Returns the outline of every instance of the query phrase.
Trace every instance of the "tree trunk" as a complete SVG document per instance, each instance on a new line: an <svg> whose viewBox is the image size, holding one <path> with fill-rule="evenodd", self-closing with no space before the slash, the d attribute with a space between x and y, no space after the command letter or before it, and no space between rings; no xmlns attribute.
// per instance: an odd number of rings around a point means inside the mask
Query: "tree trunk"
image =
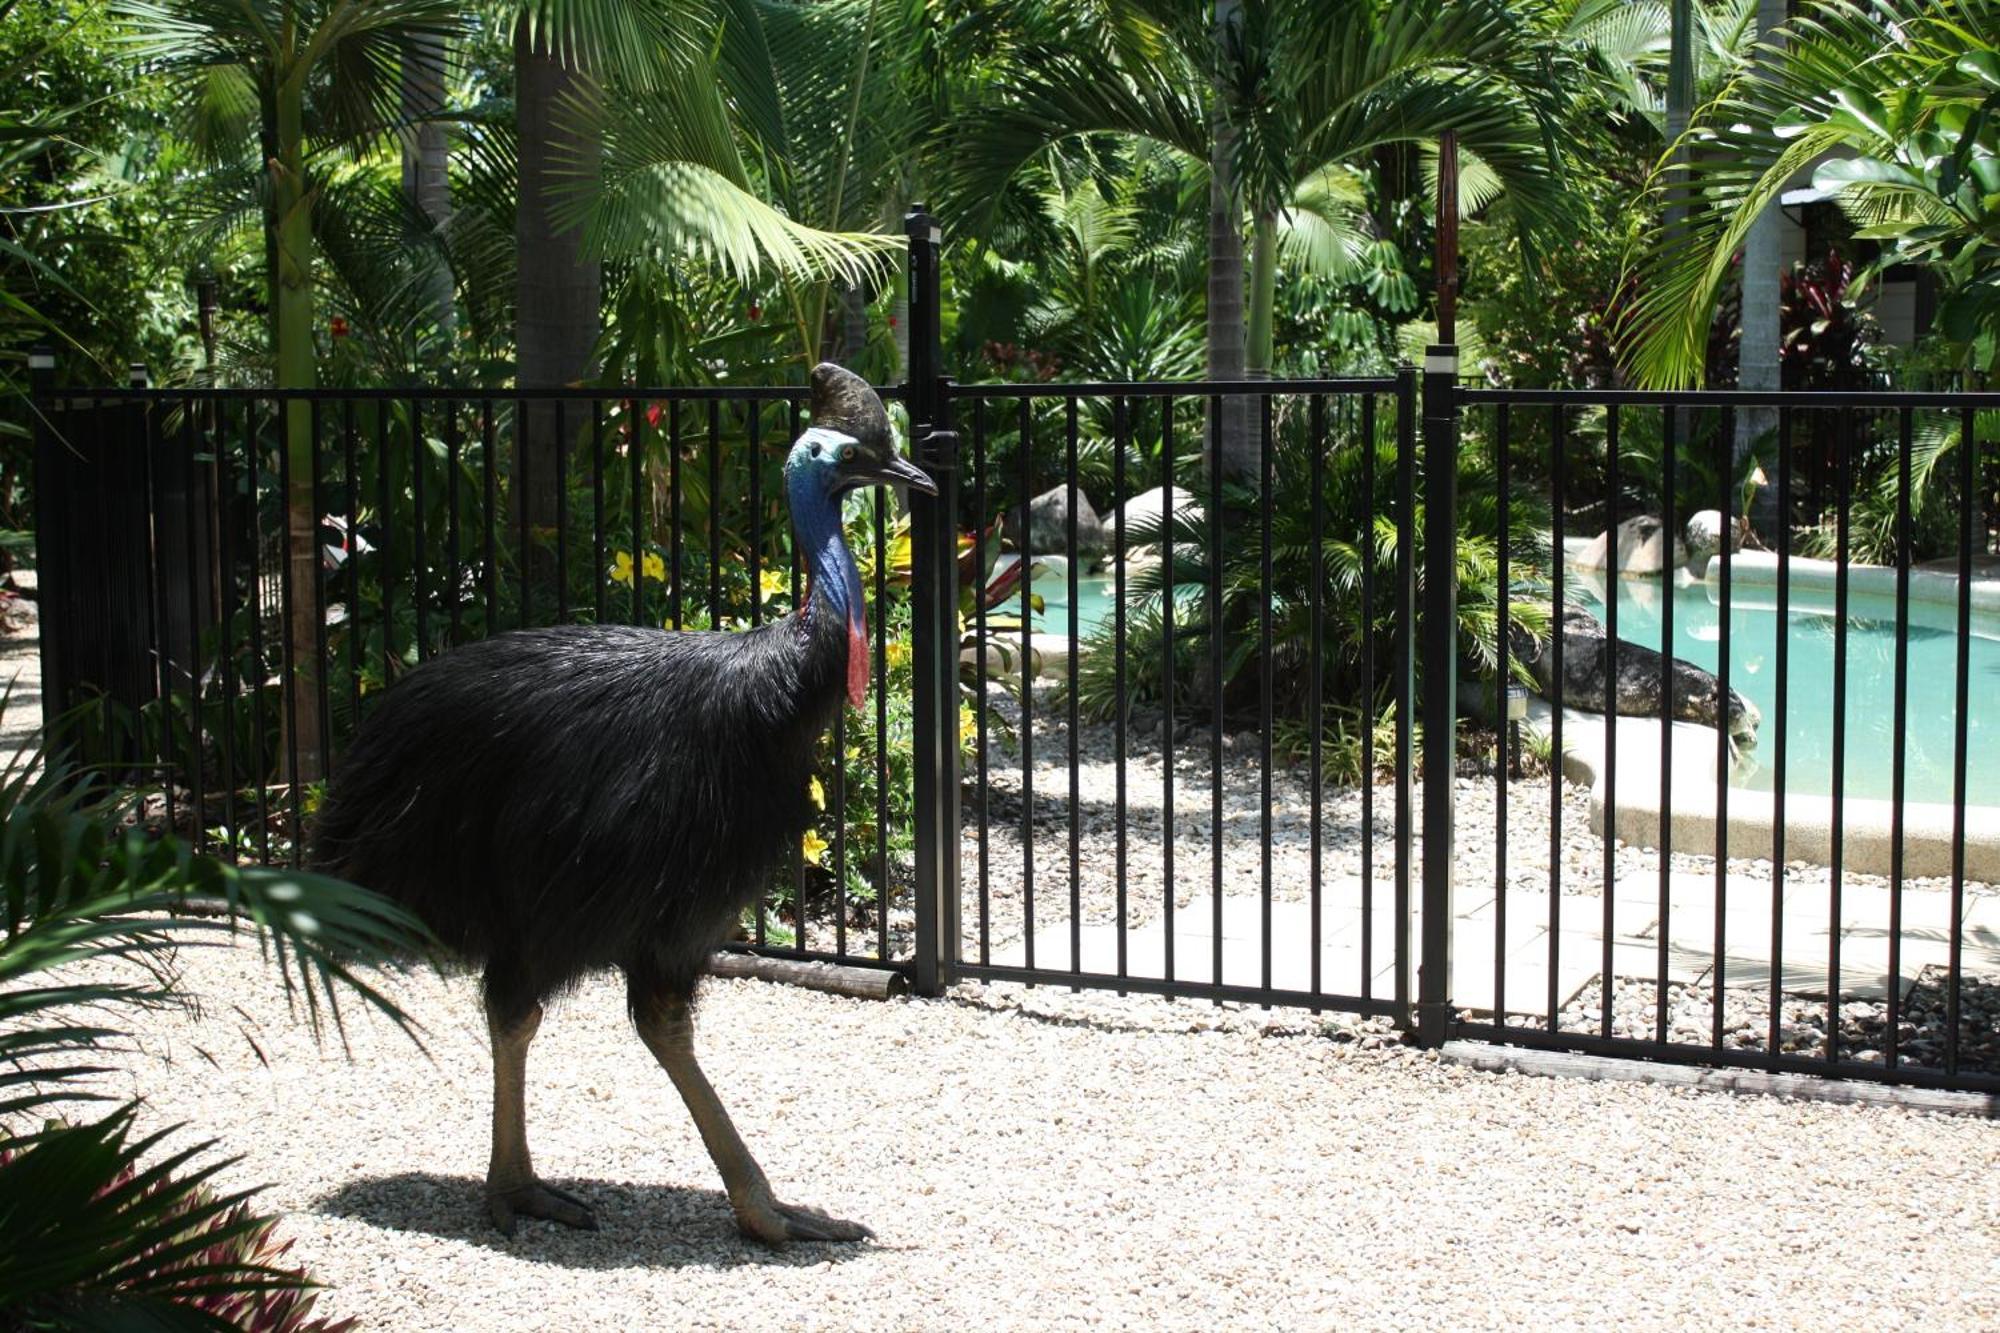
<svg viewBox="0 0 2000 1333"><path fill-rule="evenodd" d="M854 366L865 352L868 332L867 294L860 285L841 284L841 333L838 359L843 365Z"/></svg>
<svg viewBox="0 0 2000 1333"><path fill-rule="evenodd" d="M444 126L432 119L444 109L444 43L441 35L427 33L413 37L402 67L401 101L403 118L415 124L405 132L402 145L402 175L404 196L439 234L453 213L448 178L448 148ZM441 254L433 251L420 260L429 267L425 277L438 330L448 335L455 326L452 275Z"/></svg>
<svg viewBox="0 0 2000 1333"><path fill-rule="evenodd" d="M601 277L598 263L584 256L579 231L559 229L553 217L560 188L572 188L581 165L595 159L594 145L563 122L562 101L586 93L586 82L547 47L547 33L534 37L524 16L515 29L515 60L519 179L517 211L517 383L525 388L576 384L592 375L592 356L600 329ZM522 403L517 423L515 504L524 504L528 522L538 535L526 553L540 620L555 604L548 590L556 577L553 533L565 491L557 466L556 404L543 400ZM571 412L565 426L574 429L580 418ZM527 485L517 478L525 467Z"/></svg>
<svg viewBox="0 0 2000 1333"><path fill-rule="evenodd" d="M1206 325L1208 377L1213 380L1236 380L1245 377L1244 258L1232 157L1238 132L1231 125L1222 88L1212 90L1211 127L1211 175ZM1219 421L1211 421L1204 443L1204 466L1211 471L1220 466L1226 478L1256 477L1256 459L1249 428L1251 403L1240 397L1223 398ZM1222 49L1228 28L1241 25L1241 0L1215 0L1215 31L1216 48Z"/></svg>
<svg viewBox="0 0 2000 1333"><path fill-rule="evenodd" d="M1766 207L1753 222L1746 239L1743 264L1738 387L1747 390L1774 390L1780 388L1780 299L1782 211L1774 204ZM1772 408L1746 408L1737 413L1733 457L1739 470L1761 437L1774 436L1778 414ZM1768 486L1758 491L1751 513L1761 531L1775 534L1778 496ZM1772 34L1786 17L1786 0L1758 0L1758 29L1760 40ZM1769 59L1759 51L1759 62Z"/></svg>
<svg viewBox="0 0 2000 1333"><path fill-rule="evenodd" d="M1274 356L1274 317L1277 238L1277 219L1275 211L1262 208L1254 218L1250 286L1250 311L1248 325L1246 357L1246 377L1252 379L1269 379Z"/></svg>
<svg viewBox="0 0 2000 1333"><path fill-rule="evenodd" d="M324 776L319 703L317 522L312 481L315 454L310 403L294 399L285 404L285 451L289 474L286 498L286 573L290 603L284 631L292 668L286 677L280 751L287 782L295 788ZM312 202L304 174L304 72L281 70L274 84L272 106L275 154L269 165L276 227L275 354L279 389L310 390L316 381L313 339Z"/></svg>

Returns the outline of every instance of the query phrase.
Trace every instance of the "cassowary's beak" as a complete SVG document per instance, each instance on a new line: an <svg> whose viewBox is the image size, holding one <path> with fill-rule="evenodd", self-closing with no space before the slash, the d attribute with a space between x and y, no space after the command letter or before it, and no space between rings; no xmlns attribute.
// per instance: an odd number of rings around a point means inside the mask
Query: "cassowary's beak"
<svg viewBox="0 0 2000 1333"><path fill-rule="evenodd" d="M937 495L937 487L924 471L908 459L892 453L882 464L874 476L866 479L875 483L907 488L928 495Z"/></svg>

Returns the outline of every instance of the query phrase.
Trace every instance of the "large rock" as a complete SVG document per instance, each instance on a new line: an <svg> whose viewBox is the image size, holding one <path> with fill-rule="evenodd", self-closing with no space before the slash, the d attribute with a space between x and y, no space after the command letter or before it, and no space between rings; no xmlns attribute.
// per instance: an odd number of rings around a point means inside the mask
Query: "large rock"
<svg viewBox="0 0 2000 1333"><path fill-rule="evenodd" d="M1722 549L1725 526L1721 512L1714 509L1705 509L1692 514L1686 526L1687 565L1698 574L1705 569L1709 560ZM1741 549L1743 532L1740 524L1732 527L1732 553Z"/></svg>
<svg viewBox="0 0 2000 1333"><path fill-rule="evenodd" d="M1569 608L1562 620L1563 656L1561 681L1556 680L1551 641L1538 645L1516 640L1516 656L1528 666L1546 699L1583 711L1606 713L1608 701L1619 715L1658 717L1666 694L1665 664L1671 662L1673 718L1714 726L1720 714L1721 687L1717 676L1680 658L1664 658L1655 650L1620 639L1617 648L1617 677L1614 688L1607 689L1607 637L1604 627L1588 612ZM1753 745L1761 717L1754 704L1733 689L1728 691L1728 729L1733 740Z"/></svg>
<svg viewBox="0 0 2000 1333"><path fill-rule="evenodd" d="M1149 547L1155 545L1160 532L1168 492L1166 488L1156 487L1130 498L1120 509L1127 547ZM1192 492L1176 486L1171 491L1172 512L1185 518L1198 517L1202 511ZM1106 523L1107 531L1115 538L1117 529L1110 523Z"/></svg>
<svg viewBox="0 0 2000 1333"><path fill-rule="evenodd" d="M1058 485L1031 500L1027 508L1027 550L1030 555L1068 554L1069 497L1074 494L1076 502L1076 555L1087 563L1106 552L1107 541L1102 521L1084 492ZM1018 507L1009 516L1008 531L1018 547L1022 528L1021 513Z"/></svg>
<svg viewBox="0 0 2000 1333"><path fill-rule="evenodd" d="M1617 570L1622 574L1658 574L1669 559L1675 567L1686 564L1688 554L1685 545L1675 536L1670 555L1666 549L1668 535L1663 522L1657 516L1641 514L1624 520L1616 528ZM1611 533L1600 533L1576 558L1575 563L1582 568L1603 570L1610 567L1607 557Z"/></svg>

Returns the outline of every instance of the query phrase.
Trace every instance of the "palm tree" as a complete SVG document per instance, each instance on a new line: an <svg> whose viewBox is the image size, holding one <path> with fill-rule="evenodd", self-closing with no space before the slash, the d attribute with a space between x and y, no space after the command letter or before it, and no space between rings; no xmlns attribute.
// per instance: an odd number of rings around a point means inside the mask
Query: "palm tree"
<svg viewBox="0 0 2000 1333"><path fill-rule="evenodd" d="M11 1327L221 1327L212 1313L226 1297L239 1309L300 1310L301 1274L274 1267L258 1241L269 1225L242 1206L248 1193L214 1194L205 1183L223 1167L209 1142L168 1146L168 1132L139 1133L136 1101L92 1119L53 1118L104 1098L84 1083L125 1040L122 1016L136 1010L197 1006L172 958L182 947L219 942L248 928L282 988L317 1032L342 1028L342 1000L358 1000L415 1037L413 1021L366 975L366 968L423 953L429 937L403 909L360 888L306 873L235 865L195 852L171 836L151 838L122 799L104 796L101 780L29 752L0 770L0 1319Z"/></svg>
<svg viewBox="0 0 2000 1333"><path fill-rule="evenodd" d="M574 229L584 254L668 260L692 254L739 280L776 278L801 365L818 359L839 294L883 282L905 244L895 226L905 202L907 168L920 138L907 87L925 9L917 0L833 0L809 4L773 0L738 18L716 45L669 50L653 78L635 84L620 76L572 92L560 113L575 132L576 143L556 221Z"/></svg>
<svg viewBox="0 0 2000 1333"><path fill-rule="evenodd" d="M181 84L196 137L216 157L238 157L252 134L258 146L272 305L271 343L279 390L311 389L316 383L314 295L314 214L323 189L316 155L331 146L372 142L398 121L401 71L419 43L439 41L457 30L454 0L122 0L118 7L137 30L139 53ZM287 560L293 587L311 588L318 578L310 406L297 398L286 404L285 438L292 482L287 502ZM296 786L323 775L317 686L307 666L292 673L285 715L295 737L280 750L296 757L286 778ZM286 632L294 644L311 643L316 629L314 598L297 597Z"/></svg>
<svg viewBox="0 0 2000 1333"><path fill-rule="evenodd" d="M1499 3L1419 0L1388 6L1364 0L1232 0L1209 26L1184 8L1139 4L1025 17L1013 55L955 128L958 196L969 201L994 201L1023 166L1065 142L1103 135L1150 140L1211 169L1209 373L1269 374L1277 267L1284 250L1283 225L1301 192L1335 167L1362 168L1382 147L1431 144L1447 129L1510 189L1518 218L1529 228L1552 222L1560 180L1545 126L1552 108L1534 91L1537 33ZM1255 471L1251 440L1225 423L1220 465L1234 476ZM1240 218L1251 217L1250 289L1244 302Z"/></svg>
<svg viewBox="0 0 2000 1333"><path fill-rule="evenodd" d="M1886 242L1881 264L1915 264L1937 273L1946 294L1938 315L1941 332L1964 347L1969 365L1991 365L1993 352L1981 339L2000 335L2000 211L1988 202L2000 191L2000 133L1989 110L2000 103L2000 6L1994 0L1830 0L1784 25L1782 45L1772 45L1697 117L1691 136L1697 151L1683 187L1666 186L1667 200L1690 209L1685 235L1658 242L1634 261L1641 291L1621 331L1622 348L1642 383L1675 387L1699 381L1716 300L1754 222L1799 172L1811 169L1814 187L1832 195L1865 236Z"/></svg>

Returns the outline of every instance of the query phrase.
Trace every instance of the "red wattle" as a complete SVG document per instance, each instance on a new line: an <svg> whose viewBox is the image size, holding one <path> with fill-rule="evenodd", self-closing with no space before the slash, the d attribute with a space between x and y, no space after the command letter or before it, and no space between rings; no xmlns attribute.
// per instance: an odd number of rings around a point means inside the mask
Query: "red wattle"
<svg viewBox="0 0 2000 1333"><path fill-rule="evenodd" d="M870 672L870 656L864 612L857 610L848 623L847 692L849 703L858 710L863 704L866 697Z"/></svg>

